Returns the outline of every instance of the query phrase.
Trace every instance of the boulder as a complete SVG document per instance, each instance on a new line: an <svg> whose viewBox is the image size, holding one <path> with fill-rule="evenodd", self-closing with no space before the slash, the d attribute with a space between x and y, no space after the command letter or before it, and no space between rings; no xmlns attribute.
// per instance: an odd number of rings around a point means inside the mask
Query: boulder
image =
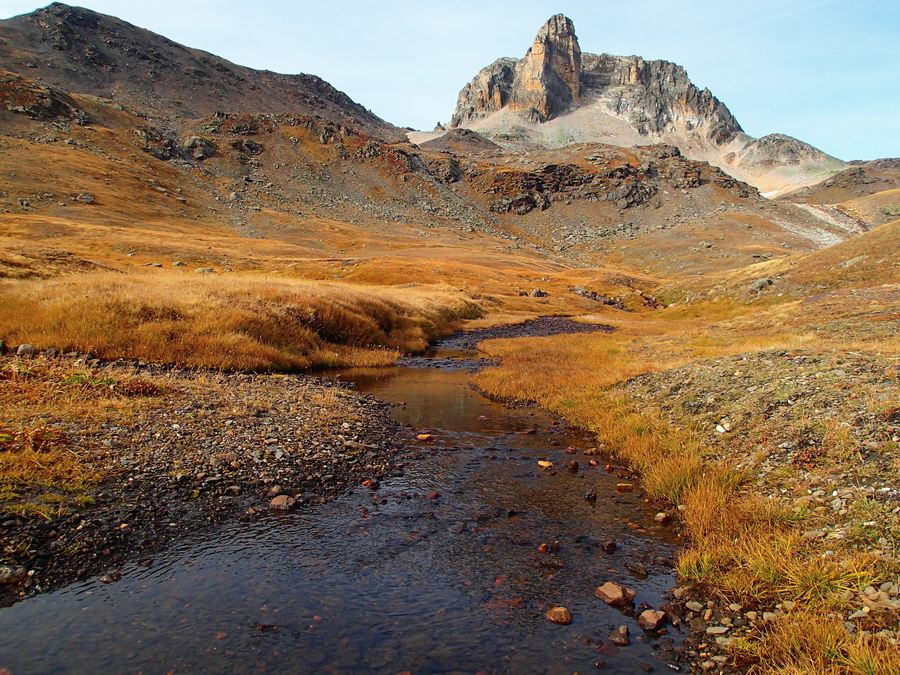
<svg viewBox="0 0 900 675"><path fill-rule="evenodd" d="M216 147L212 142L204 138L196 136L192 136L185 141L184 148L188 151L194 159L201 160L213 157L216 153Z"/></svg>
<svg viewBox="0 0 900 675"><path fill-rule="evenodd" d="M759 293L774 284L774 280L770 278L762 278L753 282L750 286L750 290L753 292Z"/></svg>

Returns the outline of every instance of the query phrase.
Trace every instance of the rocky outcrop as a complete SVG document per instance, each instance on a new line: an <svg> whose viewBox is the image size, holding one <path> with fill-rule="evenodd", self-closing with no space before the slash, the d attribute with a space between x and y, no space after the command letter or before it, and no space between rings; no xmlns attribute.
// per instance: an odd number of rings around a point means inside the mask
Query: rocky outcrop
<svg viewBox="0 0 900 675"><path fill-rule="evenodd" d="M569 109L580 101L582 61L581 52L575 32L573 21L561 14L552 17L539 31L532 46L517 66L517 77L514 83L510 104L512 110L526 111L532 120L541 122Z"/></svg>
<svg viewBox="0 0 900 675"><path fill-rule="evenodd" d="M728 108L707 89L701 90L692 83L683 67L669 61L659 60L647 61L637 55L628 57L585 54L582 74L583 88L587 99L605 102L608 111L629 121L641 136L647 136L678 130L698 132L715 144L727 143L743 130Z"/></svg>
<svg viewBox="0 0 900 675"><path fill-rule="evenodd" d="M739 198L759 197L752 187L735 179L708 163L685 159L678 149L672 146L659 145L639 148L635 159L627 159L622 155L598 152L584 158L592 167L572 163L548 164L529 170L504 167L498 168L468 164L463 168L464 175L478 191L488 196L490 212L523 215L535 210L546 210L556 202L586 201L611 203L621 210L645 205L663 190L675 189L688 190L712 184Z"/></svg>
<svg viewBox="0 0 900 675"><path fill-rule="evenodd" d="M44 121L61 120L70 120L80 124L85 124L89 121L87 113L81 110L70 96L49 87L44 86L28 78L12 73L0 70L0 108L15 113L24 115L34 120Z"/></svg>
<svg viewBox="0 0 900 675"><path fill-rule="evenodd" d="M581 53L572 21L562 15L553 16L541 29L523 59L500 59L478 73L460 92L450 126L472 128L505 147L520 150L536 146L556 147L579 142L604 142L628 147L648 143L676 144L690 158L713 162L735 177L773 194L816 182L845 168L844 163L798 140L777 133L756 140L744 133L733 113L707 89L695 87L684 68L666 60L646 60L639 56Z"/></svg>
<svg viewBox="0 0 900 675"><path fill-rule="evenodd" d="M551 18L539 31L532 46L522 59L499 59L481 71L460 93L451 126L465 126L504 108L523 113L530 122L545 122L577 107L603 101L608 113L626 119L643 137L680 129L696 131L716 143L726 143L741 131L741 126L727 108L706 89L702 90L693 85L682 67L667 61L647 61L637 56L623 57L604 54L582 54L572 20L560 14Z"/></svg>
<svg viewBox="0 0 900 675"><path fill-rule="evenodd" d="M456 107L451 120L451 128L456 128L502 109L509 103L514 84L517 60L509 58L500 58L481 70L459 93Z"/></svg>

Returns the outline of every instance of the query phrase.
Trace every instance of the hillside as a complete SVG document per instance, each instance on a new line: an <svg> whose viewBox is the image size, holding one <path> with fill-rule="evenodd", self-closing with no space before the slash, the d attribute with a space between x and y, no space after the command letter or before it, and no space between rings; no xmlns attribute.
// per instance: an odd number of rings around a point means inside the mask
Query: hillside
<svg viewBox="0 0 900 675"><path fill-rule="evenodd" d="M900 214L900 159L879 159L874 161L853 162L850 167L819 183L782 195L778 200L801 205L813 212L827 210L859 220L870 226L878 226L896 219Z"/></svg>
<svg viewBox="0 0 900 675"><path fill-rule="evenodd" d="M286 75L238 66L216 56L177 44L168 39L115 18L77 7L55 2L43 9L0 22L0 68L26 75L30 78L65 91L108 98L159 119L190 119L208 116L217 111L317 115L335 123L351 125L379 138L396 140L403 137L399 129L383 121L320 78L313 75Z"/></svg>

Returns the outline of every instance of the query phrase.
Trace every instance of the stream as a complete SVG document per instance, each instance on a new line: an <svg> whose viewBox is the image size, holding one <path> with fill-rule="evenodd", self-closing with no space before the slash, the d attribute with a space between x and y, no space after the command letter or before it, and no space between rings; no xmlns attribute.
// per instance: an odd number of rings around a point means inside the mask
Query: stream
<svg viewBox="0 0 900 675"><path fill-rule="evenodd" d="M673 581L670 564L676 546L672 530L654 523L654 512L638 492L617 492L618 474L604 470L604 458L582 455L594 440L537 408L509 408L485 398L470 386L471 368L478 364L471 344L450 340L424 357L410 359L393 368L344 370L335 377L392 404L397 419L434 436L414 449L401 475L386 476L376 491L359 488L330 503L286 515L226 524L171 546L148 563L125 565L120 581L108 585L94 578L0 609L0 665L14 673L258 673L281 672L542 673L667 671L682 637L671 625L663 634L645 635L634 619L596 599L592 590L609 579L637 590L637 600L658 609ZM544 614L555 604L567 607L574 617L571 625L555 625ZM628 625L632 644L616 648L607 638L611 628ZM629 571L636 561L647 567L647 578ZM594 486L598 496L594 504L583 497ZM538 459L553 462L551 469L540 469ZM575 458L576 473L566 467ZM616 551L604 552L611 540ZM538 552L544 542L552 551Z"/></svg>

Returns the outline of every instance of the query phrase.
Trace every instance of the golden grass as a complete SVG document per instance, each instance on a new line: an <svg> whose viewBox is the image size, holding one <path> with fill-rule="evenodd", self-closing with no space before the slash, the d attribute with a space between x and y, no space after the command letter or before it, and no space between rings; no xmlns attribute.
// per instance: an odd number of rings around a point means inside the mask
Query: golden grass
<svg viewBox="0 0 900 675"><path fill-rule="evenodd" d="M28 360L9 359L0 362L0 503L3 509L25 516L54 517L67 511L66 501L79 504L88 497L82 493L104 477L88 460L87 439L69 437L50 421L62 417L99 422L131 414L148 402L166 395L165 386L139 376L119 374L114 378L72 363L40 359Z"/></svg>
<svg viewBox="0 0 900 675"><path fill-rule="evenodd" d="M395 288L283 279L259 275L187 275L171 272L127 274L95 273L47 281L9 281L0 286L0 333L8 342L88 352L107 359L133 358L192 366L247 370L270 369L282 370L349 365L381 365L394 361L401 351L423 350L429 341L461 320L481 315L480 306L462 293L438 288Z"/></svg>
<svg viewBox="0 0 900 675"><path fill-rule="evenodd" d="M798 611L778 618L766 624L760 639L754 643L740 642L737 649L758 662L751 672L772 672L811 675L884 675L900 672L900 656L895 648L876 638L849 635L840 621L805 611Z"/></svg>
<svg viewBox="0 0 900 675"><path fill-rule="evenodd" d="M77 484L86 478L87 474L76 454L67 449L53 430L41 426L0 427L0 486L12 491L23 486L55 484Z"/></svg>
<svg viewBox="0 0 900 675"><path fill-rule="evenodd" d="M678 505L688 544L679 557L676 570L683 582L699 584L724 600L750 604L795 601L814 619L825 622L840 594L847 589L857 592L884 574L880 560L842 547L829 557L801 535L806 513L789 511L778 502L762 497L744 484L744 476L713 457L696 429L671 423L645 404L640 408L617 392L614 386L640 374L682 366L690 361L778 347L784 349L829 343L827 339L792 329L790 311L778 304L751 309L730 299L678 307L648 315L621 315L602 317L617 328L616 333L563 336L523 340L500 340L483 343L482 350L503 360L501 366L483 371L474 377L477 385L491 395L534 401L595 433L608 450L641 473L647 496ZM768 629L764 640L746 646L764 671L843 673L900 671L877 670L889 663L896 668L897 660L879 641L850 639L841 624L842 641L836 651L829 648L831 629L810 633L808 653L791 649L792 635L803 633L790 615ZM837 459L854 456L852 440L842 427L831 425L826 433L827 446ZM769 651L778 654L776 661L762 660Z"/></svg>
<svg viewBox="0 0 900 675"><path fill-rule="evenodd" d="M36 359L32 360L7 360L0 362L0 423L9 426L19 426L41 417L50 417L61 410L82 419L106 415L121 410L134 411L138 400L165 395L165 385L139 376L121 375L113 378L72 363Z"/></svg>

